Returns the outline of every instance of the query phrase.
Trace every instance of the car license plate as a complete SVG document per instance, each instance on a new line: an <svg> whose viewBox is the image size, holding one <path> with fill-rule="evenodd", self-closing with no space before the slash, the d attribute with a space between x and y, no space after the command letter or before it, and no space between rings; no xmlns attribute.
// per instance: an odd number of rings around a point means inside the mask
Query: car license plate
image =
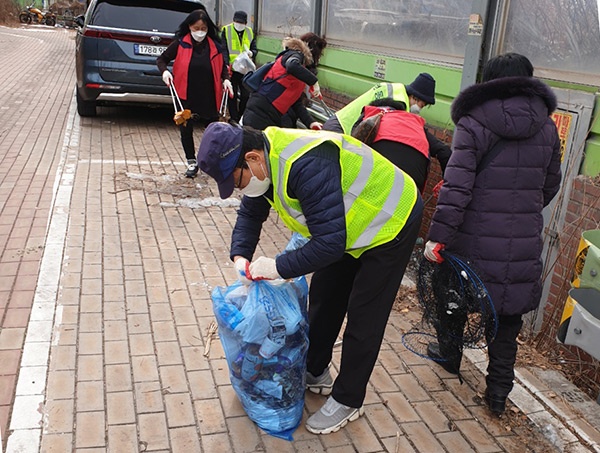
<svg viewBox="0 0 600 453"><path fill-rule="evenodd" d="M166 50L166 46L157 46L141 44L134 44L134 53L138 55L143 55L158 56L162 54Z"/></svg>

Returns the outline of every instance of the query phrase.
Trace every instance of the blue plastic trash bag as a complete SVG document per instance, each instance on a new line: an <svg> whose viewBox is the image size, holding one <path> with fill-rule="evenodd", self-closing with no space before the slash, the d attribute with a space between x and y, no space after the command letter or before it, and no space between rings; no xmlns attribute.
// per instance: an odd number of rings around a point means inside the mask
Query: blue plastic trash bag
<svg viewBox="0 0 600 453"><path fill-rule="evenodd" d="M308 347L308 327L307 306L308 284L303 276L290 281L254 281L247 287L238 282L228 287L216 287L212 293L213 308L219 327L219 334L229 367L231 383L247 414L258 426L270 435L292 441L292 434L300 424L304 406L306 355Z"/></svg>
<svg viewBox="0 0 600 453"><path fill-rule="evenodd" d="M308 243L309 239L304 237L300 233L294 232L291 237L287 245L284 250L284 253L298 249L302 247L307 243Z"/></svg>

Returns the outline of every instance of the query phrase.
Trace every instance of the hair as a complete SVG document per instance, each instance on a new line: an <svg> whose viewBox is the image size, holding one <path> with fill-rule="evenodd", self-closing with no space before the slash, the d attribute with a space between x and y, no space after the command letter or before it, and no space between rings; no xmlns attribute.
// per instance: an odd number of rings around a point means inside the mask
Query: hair
<svg viewBox="0 0 600 453"><path fill-rule="evenodd" d="M315 67L318 63L327 44L326 39L320 37L314 33L309 32L300 36L300 39L307 44L311 52L313 59L313 63Z"/></svg>
<svg viewBox="0 0 600 453"><path fill-rule="evenodd" d="M242 151L236 165L239 168L243 166L245 162L245 156L247 152L258 149L263 151L265 147L263 132L248 126L243 126L243 132Z"/></svg>
<svg viewBox="0 0 600 453"><path fill-rule="evenodd" d="M390 107L396 110L400 110L404 111L406 110L406 106L404 102L395 100L392 98L387 97L389 98L384 98L372 101L369 105L383 107L381 106Z"/></svg>
<svg viewBox="0 0 600 453"><path fill-rule="evenodd" d="M180 39L190 33L190 26L200 20L202 20L207 26L208 30L207 35L214 41L221 43L221 40L219 36L217 27L208 14L206 8L203 4L199 4L199 9L192 11L179 26L175 34L176 37Z"/></svg>
<svg viewBox="0 0 600 453"><path fill-rule="evenodd" d="M488 61L483 68L482 82L486 82L492 80L505 77L512 77L516 76L533 77L533 66L529 59L521 54L513 53L507 53L505 54L496 56Z"/></svg>

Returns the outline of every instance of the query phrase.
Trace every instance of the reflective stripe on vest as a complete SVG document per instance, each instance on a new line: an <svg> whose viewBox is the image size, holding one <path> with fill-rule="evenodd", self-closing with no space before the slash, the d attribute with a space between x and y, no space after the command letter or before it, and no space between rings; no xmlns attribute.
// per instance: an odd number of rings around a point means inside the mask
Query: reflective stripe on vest
<svg viewBox="0 0 600 453"><path fill-rule="evenodd" d="M299 130L295 131L269 127L264 132L270 144L269 160L274 188L273 206L288 228L301 234L306 237L311 237L299 201L288 196L287 189L290 169L295 161L312 149L324 142L328 141L336 145L340 150L340 163L342 174L342 189L346 223L346 252L358 258L364 251L388 242L397 236L405 224L417 199L417 189L413 180L378 153L354 138L334 133L307 131Z"/></svg>
<svg viewBox="0 0 600 453"><path fill-rule="evenodd" d="M361 115L363 107L376 100L387 98L391 98L397 101L403 102L406 106L406 110L409 111L410 107L409 99L404 85L400 83L381 83L376 85L348 104L343 108L336 112L336 116L345 134L350 135L352 127Z"/></svg>
<svg viewBox="0 0 600 453"><path fill-rule="evenodd" d="M250 45L253 38L253 31L250 27L246 27L243 33L242 42L240 42L238 33L234 28L232 22L231 24L224 26L222 30L225 30L227 42L229 53L229 63L232 64L235 59L242 51L250 49Z"/></svg>

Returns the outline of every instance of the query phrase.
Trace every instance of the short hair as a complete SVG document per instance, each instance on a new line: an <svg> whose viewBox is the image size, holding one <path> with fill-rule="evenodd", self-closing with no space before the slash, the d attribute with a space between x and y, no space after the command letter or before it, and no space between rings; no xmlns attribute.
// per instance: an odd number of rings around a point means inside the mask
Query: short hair
<svg viewBox="0 0 600 453"><path fill-rule="evenodd" d="M502 55L499 55L491 59L484 65L482 77L482 82L486 82L492 80L505 77L512 77L516 76L533 77L533 66L529 59L521 54L513 53L507 53Z"/></svg>
<svg viewBox="0 0 600 453"><path fill-rule="evenodd" d="M245 154L250 151L255 149L264 150L265 143L262 131L252 128L248 126L243 126L242 152L240 153L240 157L237 162L236 167L243 167L245 160Z"/></svg>

